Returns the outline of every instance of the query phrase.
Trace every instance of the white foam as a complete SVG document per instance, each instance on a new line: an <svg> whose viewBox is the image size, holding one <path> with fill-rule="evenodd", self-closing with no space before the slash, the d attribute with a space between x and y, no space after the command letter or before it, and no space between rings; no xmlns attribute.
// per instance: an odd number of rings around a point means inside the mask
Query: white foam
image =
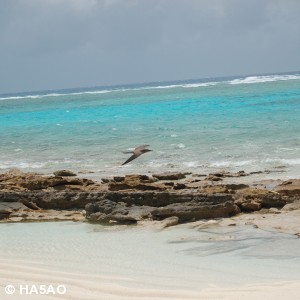
<svg viewBox="0 0 300 300"><path fill-rule="evenodd" d="M297 75L276 75L256 76L249 76L245 78L236 79L229 81L229 84L235 85L238 84L247 84L258 83L269 82L278 81L291 80L300 79L300 75L296 74Z"/></svg>
<svg viewBox="0 0 300 300"><path fill-rule="evenodd" d="M218 83L216 82L207 82L205 83L181 84L168 85L154 86L148 86L137 88L128 88L116 89L106 90L86 91L82 92L62 93L51 93L42 95L40 94L36 95L16 96L4 97L0 97L0 100L10 100L31 99L39 99L49 97L69 96L73 96L89 94L102 94L116 92L137 91L145 90L158 89L162 89L183 88L190 88L205 87L215 85Z"/></svg>
<svg viewBox="0 0 300 300"><path fill-rule="evenodd" d="M176 145L176 148L181 149L185 148L186 147L185 144L181 143L180 143Z"/></svg>
<svg viewBox="0 0 300 300"><path fill-rule="evenodd" d="M36 94L38 95L13 96L1 97L0 96L0 100L7 100L30 99L37 99L49 97L70 96L82 95L87 94L102 94L115 92L138 91L142 90L161 89L186 88L193 88L213 86L222 83L226 83L234 85L239 84L247 84L256 83L269 82L283 80L291 80L300 79L300 74L287 74L285 75L271 75L253 76L249 76L245 78L240 78L229 81L224 81L216 82L214 81L210 82L188 83L174 84L166 85L150 86L121 88L115 88L103 90L87 91L80 92L62 93Z"/></svg>
<svg viewBox="0 0 300 300"><path fill-rule="evenodd" d="M200 166L199 162L197 161L191 161L189 162L183 162L183 164L185 167L192 168L196 168Z"/></svg>
<svg viewBox="0 0 300 300"><path fill-rule="evenodd" d="M182 85L182 87L187 88L193 88L202 87L213 86L217 84L217 82L207 82L205 83L200 83L188 84Z"/></svg>
<svg viewBox="0 0 300 300"><path fill-rule="evenodd" d="M278 159L275 158L271 159L266 159L265 162L268 163L277 163L289 165L300 165L300 158L288 159Z"/></svg>
<svg viewBox="0 0 300 300"><path fill-rule="evenodd" d="M0 100L10 100L29 99L39 99L49 97L69 96L75 95L94 94L98 94L109 93L114 91L116 90L102 90L98 91L91 91L83 92L65 93L53 93L41 95L34 95L18 96L4 97L0 98Z"/></svg>
<svg viewBox="0 0 300 300"><path fill-rule="evenodd" d="M253 164L256 162L253 160L246 160L242 161L217 161L210 164L211 167L239 167Z"/></svg>

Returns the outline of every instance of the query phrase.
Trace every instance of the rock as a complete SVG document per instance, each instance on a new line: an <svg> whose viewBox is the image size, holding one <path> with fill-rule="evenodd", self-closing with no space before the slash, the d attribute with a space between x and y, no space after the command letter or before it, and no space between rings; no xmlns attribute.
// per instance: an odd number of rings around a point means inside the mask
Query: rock
<svg viewBox="0 0 300 300"><path fill-rule="evenodd" d="M125 179L125 177L123 176L114 176L113 179L115 182L123 182Z"/></svg>
<svg viewBox="0 0 300 300"><path fill-rule="evenodd" d="M26 200L27 199L22 199L21 202L27 207L33 210L40 210L40 209L34 202Z"/></svg>
<svg viewBox="0 0 300 300"><path fill-rule="evenodd" d="M102 183L108 183L113 182L113 180L108 178L101 178Z"/></svg>
<svg viewBox="0 0 300 300"><path fill-rule="evenodd" d="M183 173L167 172L166 173L156 174L153 175L153 177L158 179L159 180L178 180L186 178L186 175Z"/></svg>
<svg viewBox="0 0 300 300"><path fill-rule="evenodd" d="M185 184L181 183L177 183L177 184L173 186L174 191L175 190L186 189L187 187Z"/></svg>
<svg viewBox="0 0 300 300"><path fill-rule="evenodd" d="M133 184L123 183L110 183L108 187L109 190L112 191L132 190L140 190L144 191L151 190L164 190L166 189L165 186L161 185L147 184L137 184L131 183Z"/></svg>
<svg viewBox="0 0 300 300"><path fill-rule="evenodd" d="M104 199L95 203L90 203L85 206L87 220L94 222L99 222L108 223L112 221L120 223L135 223L138 221L146 219L162 220L173 216L178 217L179 222L183 222L205 218L220 217L225 217L239 212L238 206L234 205L232 197L228 195L216 195L194 194L191 193L178 195L177 193L171 193L153 192L148 194L152 198L147 198L147 194L141 193L124 193L122 198L119 193L112 194L107 193ZM162 197L168 195L169 199Z"/></svg>
<svg viewBox="0 0 300 300"><path fill-rule="evenodd" d="M134 223L145 220L163 220L170 217L178 218L179 223L208 218L228 217L237 213L241 210L247 212L269 208L280 208L285 206L284 210L298 209L297 199L300 200L297 190L300 180L291 180L284 182L276 182L276 187L280 192L259 188L251 188L247 185L238 183L221 184L214 182L208 182L203 180L195 182L195 178L191 177L184 179L186 174L182 173L167 173L159 174L154 177L143 175L116 176L101 184L88 179L56 176L44 176L32 173L24 173L18 170L13 170L0 175L0 219L7 220L20 218L25 221L32 220L81 220L85 217L82 212L76 212L87 206L86 218L92 222ZM220 179L227 177L238 177L235 173L220 172L208 175ZM111 212L105 211L111 206ZM158 180L167 180L162 182Z"/></svg>
<svg viewBox="0 0 300 300"><path fill-rule="evenodd" d="M229 217L234 215L240 212L239 208L233 203L228 201L228 202L212 205L207 205L195 202L183 203L175 203L162 207L153 210L151 214L154 220L161 220L172 216L176 216L179 218L179 222L183 222L194 221L202 219L207 219L223 217Z"/></svg>
<svg viewBox="0 0 300 300"><path fill-rule="evenodd" d="M238 190L234 197L236 200L235 204L236 203L241 209L242 210L247 211L251 211L263 208L268 208L275 207L279 208L283 207L286 203L286 199L283 198L281 194L271 192L271 191L260 189L245 188L245 189Z"/></svg>
<svg viewBox="0 0 300 300"><path fill-rule="evenodd" d="M15 213L18 213L25 214L23 213L29 210L26 206L19 202L0 202L0 220L7 219L9 219L14 216Z"/></svg>
<svg viewBox="0 0 300 300"><path fill-rule="evenodd" d="M77 173L82 174L92 174L96 172L89 170L88 170L82 170Z"/></svg>
<svg viewBox="0 0 300 300"><path fill-rule="evenodd" d="M204 174L193 174L192 177L205 177L208 175Z"/></svg>
<svg viewBox="0 0 300 300"><path fill-rule="evenodd" d="M227 185L223 185L229 190L237 191L235 190L237 190L249 188L249 185L245 184L225 184Z"/></svg>
<svg viewBox="0 0 300 300"><path fill-rule="evenodd" d="M269 193L262 197L261 201L262 207L267 208L275 207L276 208L282 208L285 204L286 206L287 200L283 198L280 194Z"/></svg>
<svg viewBox="0 0 300 300"><path fill-rule="evenodd" d="M168 218L167 218L161 221L161 228L165 228L176 225L179 223L179 218L177 216L173 216Z"/></svg>
<svg viewBox="0 0 300 300"><path fill-rule="evenodd" d="M59 171L55 171L53 174L56 176L66 177L69 176L77 176L77 174L71 171L67 170L57 170Z"/></svg>
<svg viewBox="0 0 300 300"><path fill-rule="evenodd" d="M160 221L158 220L146 220L138 221L137 224L138 225L143 227L152 228L156 230L162 230L168 227L177 225L179 221L178 217L174 216L173 216Z"/></svg>
<svg viewBox="0 0 300 300"><path fill-rule="evenodd" d="M240 204L239 206L242 212L243 211L248 212L257 211L261 209L262 205L260 202L253 200L249 200L251 201L247 201Z"/></svg>
<svg viewBox="0 0 300 300"><path fill-rule="evenodd" d="M289 203L284 206L283 205L282 211L289 211L296 210L300 210L300 200L298 200L292 203Z"/></svg>
<svg viewBox="0 0 300 300"><path fill-rule="evenodd" d="M248 174L244 171L239 171L236 173L237 177L247 176L250 174Z"/></svg>
<svg viewBox="0 0 300 300"><path fill-rule="evenodd" d="M283 182L273 190L281 194L289 196L300 196L300 179L292 179Z"/></svg>
<svg viewBox="0 0 300 300"><path fill-rule="evenodd" d="M1 186L5 186L5 189L9 191L15 191L19 192L24 191L29 191L51 189L66 189L66 187L71 190L73 186L80 186L85 187L91 185L96 185L93 181L88 179L72 178L65 177L43 176L31 173L24 173L20 171L10 171L0 175L0 182Z"/></svg>
<svg viewBox="0 0 300 300"><path fill-rule="evenodd" d="M269 211L270 213L279 214L282 212L277 208L270 208Z"/></svg>
<svg viewBox="0 0 300 300"><path fill-rule="evenodd" d="M221 181L224 179L220 178L222 177L216 176L213 174L209 174L205 179L205 180L212 181Z"/></svg>
<svg viewBox="0 0 300 300"><path fill-rule="evenodd" d="M138 175L132 174L134 175L125 175L125 180L128 181L146 181L150 180L150 177L146 175L142 175L136 174Z"/></svg>
<svg viewBox="0 0 300 300"><path fill-rule="evenodd" d="M101 201L94 203L87 204L85 208L86 212L86 218L91 222L109 223L112 221L119 223L135 223L140 220L148 218L152 209L151 207L145 206L130 206L123 202L119 202L117 203L113 201L105 199Z"/></svg>

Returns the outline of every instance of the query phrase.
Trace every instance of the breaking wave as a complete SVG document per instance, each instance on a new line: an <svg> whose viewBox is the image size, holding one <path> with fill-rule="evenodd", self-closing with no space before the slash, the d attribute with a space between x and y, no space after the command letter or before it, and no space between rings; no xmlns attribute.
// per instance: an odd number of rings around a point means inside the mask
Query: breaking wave
<svg viewBox="0 0 300 300"><path fill-rule="evenodd" d="M64 91L45 94L19 95L6 95L0 96L0 100L8 100L31 99L39 99L49 97L72 96L84 95L93 94L103 94L115 92L140 91L144 90L167 89L178 89L182 88L186 89L191 88L197 88L214 86L220 84L228 84L232 85L245 84L249 84L269 82L280 81L293 80L300 79L300 74L287 74L267 75L242 77L231 80L217 78L213 81L202 82L195 82L195 80L184 82L162 85L164 84L158 85L133 86L121 87L122 88L114 87L103 89L99 88L99 90L87 90L70 92L68 93Z"/></svg>
<svg viewBox="0 0 300 300"><path fill-rule="evenodd" d="M229 84L235 85L238 84L245 84L260 83L269 82L280 81L291 80L300 79L300 75L299 74L295 74L293 75L277 75L257 76L249 76L245 78L234 79L230 81L229 80Z"/></svg>

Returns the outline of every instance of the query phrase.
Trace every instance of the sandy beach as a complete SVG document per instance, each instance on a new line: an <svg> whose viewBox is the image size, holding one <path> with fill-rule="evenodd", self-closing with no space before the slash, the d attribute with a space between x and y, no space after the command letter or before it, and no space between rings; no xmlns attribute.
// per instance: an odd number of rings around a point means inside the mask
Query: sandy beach
<svg viewBox="0 0 300 300"><path fill-rule="evenodd" d="M87 299L108 299L112 300L127 299L162 299L176 299L180 300L189 299L208 299L217 300L221 299L230 300L237 300L242 298L246 300L255 299L272 299L277 300L281 299L298 300L299 296L300 281L293 281L277 282L270 284L260 284L239 286L235 288L221 288L211 287L200 290L168 289L157 290L150 287L146 288L142 288L130 287L132 281L127 278L99 277L86 274L79 274L63 272L37 268L20 263L14 265L13 263L8 261L2 262L0 263L1 269L1 289L0 293L1 299L10 299L17 300L26 298L33 299L70 299L74 300ZM20 282L29 285L50 282L54 285L63 282L67 287L67 293L64 295L21 295L17 293L13 295L7 295L2 287L4 282L8 282L18 287Z"/></svg>
<svg viewBox="0 0 300 300"><path fill-rule="evenodd" d="M300 300L300 5L300 0L279 1L143 0L28 0L0 1L0 300Z"/></svg>
<svg viewBox="0 0 300 300"><path fill-rule="evenodd" d="M250 248L242 248L245 253L241 255L241 240L245 226L239 225L232 231L232 226L226 226L223 222L199 222L175 226L179 228L165 229L163 235L168 236L168 241L180 245L203 242L204 244L215 237L213 248L207 249L204 256L194 256L192 265L188 255L181 256L182 249L164 249L161 230L149 231L149 227L136 230L123 228L111 230L106 236L104 247L95 243L93 248L84 240L75 239L76 234L69 238L70 232L80 231L79 226L66 223L16 224L10 226L29 226L31 234L22 239L22 230L9 244L9 250L1 245L2 258L0 262L0 299L23 299L24 295L20 295L20 285L27 286L51 285L56 287L63 284L66 288L66 293L62 295L25 295L30 299L162 299L242 299L294 299L299 299L300 280L296 280L300 273L300 268L295 266L299 256L299 239L284 235L285 247L273 251L271 244L276 247L276 240L272 239L266 244L262 244L260 238L268 239L265 231L262 236L254 235L255 228L249 224L248 239L257 239ZM219 234L203 237L200 232L209 232L208 228L222 232L221 237ZM17 289L13 295L6 295L4 288L8 285L12 285ZM278 247L282 242L282 236L272 233L273 238L279 238ZM41 232L46 232L50 238L40 238ZM231 239L224 250L220 244ZM56 232L64 227L68 227L64 234ZM137 245L141 240L152 244ZM225 227L230 228L230 233L224 234ZM35 230L40 224L46 228ZM68 242L71 248L68 250L64 248ZM180 264L176 259L178 255L182 260ZM137 251L132 250L137 246L142 248ZM19 229L9 228L10 233ZM93 234L100 234L99 227ZM118 256L119 250L126 253ZM102 251L109 250L109 256ZM179 237L181 244L175 243ZM73 251L77 246L81 251ZM106 262L110 255L112 261ZM130 241L122 243L126 238ZM235 243L239 245L234 250ZM66 239L65 245L61 240ZM53 242L57 237L59 241ZM119 237L121 232L123 239ZM215 252L214 247L219 248ZM175 264L171 264L172 259Z"/></svg>
<svg viewBox="0 0 300 300"><path fill-rule="evenodd" d="M300 295L300 238L300 179L276 178L273 174L261 172L228 172L224 170L215 173L201 174L170 172L156 174L95 177L63 170L47 175L23 172L14 168L0 175L0 234L3 241L0 245L0 295L1 299L85 299L227 299L299 299ZM41 295L46 287L52 289Z"/></svg>
<svg viewBox="0 0 300 300"><path fill-rule="evenodd" d="M299 239L297 235L300 231L299 217L300 210L295 208L294 202L294 208L290 205L281 210L262 211L212 220L200 220L166 228L161 221L142 221L135 225L106 226L81 222L54 222L0 223L1 236L6 242L0 246L1 257L0 264L0 299L23 299L25 295L20 295L20 286L63 285L67 288L64 295L26 295L28 299L163 299L283 299L299 299L300 294ZM8 285L13 285L16 289L14 295L7 295L4 288Z"/></svg>

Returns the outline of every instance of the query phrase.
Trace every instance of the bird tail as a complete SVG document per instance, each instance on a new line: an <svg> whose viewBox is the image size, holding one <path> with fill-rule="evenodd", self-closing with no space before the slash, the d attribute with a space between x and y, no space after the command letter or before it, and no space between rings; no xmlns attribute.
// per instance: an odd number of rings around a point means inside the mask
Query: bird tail
<svg viewBox="0 0 300 300"><path fill-rule="evenodd" d="M132 151L124 151L121 153L128 154L132 154L134 152Z"/></svg>

